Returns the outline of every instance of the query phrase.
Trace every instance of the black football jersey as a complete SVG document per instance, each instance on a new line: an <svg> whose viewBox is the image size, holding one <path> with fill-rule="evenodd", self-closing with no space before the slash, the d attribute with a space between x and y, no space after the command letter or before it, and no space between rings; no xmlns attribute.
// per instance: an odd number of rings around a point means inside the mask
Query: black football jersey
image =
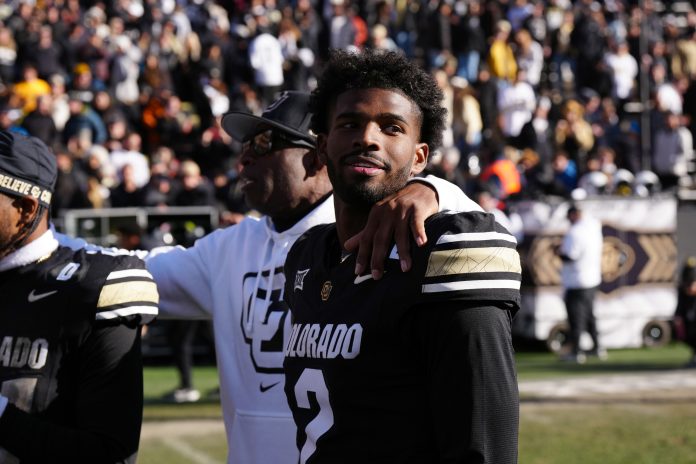
<svg viewBox="0 0 696 464"><path fill-rule="evenodd" d="M54 253L38 262L0 273L0 393L10 401L0 420L0 463L35 462L134 462L138 444L142 412L142 367L140 355L140 325L153 319L157 313L158 296L155 283L140 259L130 256L115 256L60 247Z"/></svg>
<svg viewBox="0 0 696 464"><path fill-rule="evenodd" d="M286 299L292 311L293 331L285 353L286 393L298 430L297 441L302 463L345 463L512 462L516 461L518 399L509 321L519 305L521 272L515 239L487 213L475 213L439 214L426 221L428 243L420 248L411 243L412 270L402 273L395 247L387 261L383 278L376 282L370 275L354 276L355 255L341 256L335 225L320 225L307 232L293 247L286 262ZM496 445L498 451L486 449Z"/></svg>

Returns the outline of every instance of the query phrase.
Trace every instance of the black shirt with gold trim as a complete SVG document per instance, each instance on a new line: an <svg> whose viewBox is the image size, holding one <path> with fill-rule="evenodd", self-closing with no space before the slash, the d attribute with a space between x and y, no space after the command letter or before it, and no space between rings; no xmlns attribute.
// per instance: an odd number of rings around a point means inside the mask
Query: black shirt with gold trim
<svg viewBox="0 0 696 464"><path fill-rule="evenodd" d="M385 276L377 282L370 275L354 276L355 255L342 256L335 225L316 226L299 239L292 248L285 263L286 283L285 298L291 308L293 329L285 353L286 395L298 428L297 441L303 463L408 463L481 462L503 464L516 462L519 405L511 333L511 319L519 307L521 272L515 239L487 213L436 214L426 222L428 242L423 248L411 243L413 268L403 274L395 248L385 264Z"/></svg>
<svg viewBox="0 0 696 464"><path fill-rule="evenodd" d="M135 462L142 418L142 366L140 352L140 326L152 320L157 314L158 296L155 283L140 259L130 256L110 256L101 252L75 251L61 246L48 257L35 263L0 273L0 393L10 401L0 419L0 463L11 462L77 462L104 463Z"/></svg>

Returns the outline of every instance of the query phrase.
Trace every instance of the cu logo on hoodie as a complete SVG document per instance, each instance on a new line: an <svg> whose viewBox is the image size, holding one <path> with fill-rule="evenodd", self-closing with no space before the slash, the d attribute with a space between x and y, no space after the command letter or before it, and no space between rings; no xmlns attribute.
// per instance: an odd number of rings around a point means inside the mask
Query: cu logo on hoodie
<svg viewBox="0 0 696 464"><path fill-rule="evenodd" d="M290 332L289 308L282 298L285 281L282 267L276 267L272 274L268 269L258 273L246 273L243 280L243 295L244 301L242 315L241 326L245 341L249 344L251 360L257 372L262 373L283 373L284 350L288 340Z"/></svg>

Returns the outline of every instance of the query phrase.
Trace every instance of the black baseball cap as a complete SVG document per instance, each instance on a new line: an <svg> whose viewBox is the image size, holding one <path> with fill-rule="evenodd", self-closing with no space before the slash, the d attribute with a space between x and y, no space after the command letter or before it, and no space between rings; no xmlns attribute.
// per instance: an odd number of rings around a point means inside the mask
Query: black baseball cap
<svg viewBox="0 0 696 464"><path fill-rule="evenodd" d="M54 190L57 177L57 165L55 156L40 139L15 132L0 130L0 191L13 196L29 196L36 199L45 206L50 206L52 194Z"/></svg>
<svg viewBox="0 0 696 464"><path fill-rule="evenodd" d="M265 130L272 129L279 129L286 134L300 141L308 142L312 147L316 146L316 138L310 131L310 124L312 116L309 107L310 93L298 91L285 91L270 105L264 111L260 117L252 114L240 112L232 112L225 115L222 120L222 125L225 131L236 140L243 141Z"/></svg>

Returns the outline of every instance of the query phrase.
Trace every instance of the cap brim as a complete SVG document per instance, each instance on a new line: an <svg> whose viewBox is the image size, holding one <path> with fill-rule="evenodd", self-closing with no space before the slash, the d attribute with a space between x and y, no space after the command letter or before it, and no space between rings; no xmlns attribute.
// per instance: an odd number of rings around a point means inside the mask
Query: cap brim
<svg viewBox="0 0 696 464"><path fill-rule="evenodd" d="M316 141L311 135L298 131L295 129L271 120L248 113L236 112L225 114L222 119L222 127L229 135L240 142L262 131L269 129L279 129L287 134L315 145Z"/></svg>

